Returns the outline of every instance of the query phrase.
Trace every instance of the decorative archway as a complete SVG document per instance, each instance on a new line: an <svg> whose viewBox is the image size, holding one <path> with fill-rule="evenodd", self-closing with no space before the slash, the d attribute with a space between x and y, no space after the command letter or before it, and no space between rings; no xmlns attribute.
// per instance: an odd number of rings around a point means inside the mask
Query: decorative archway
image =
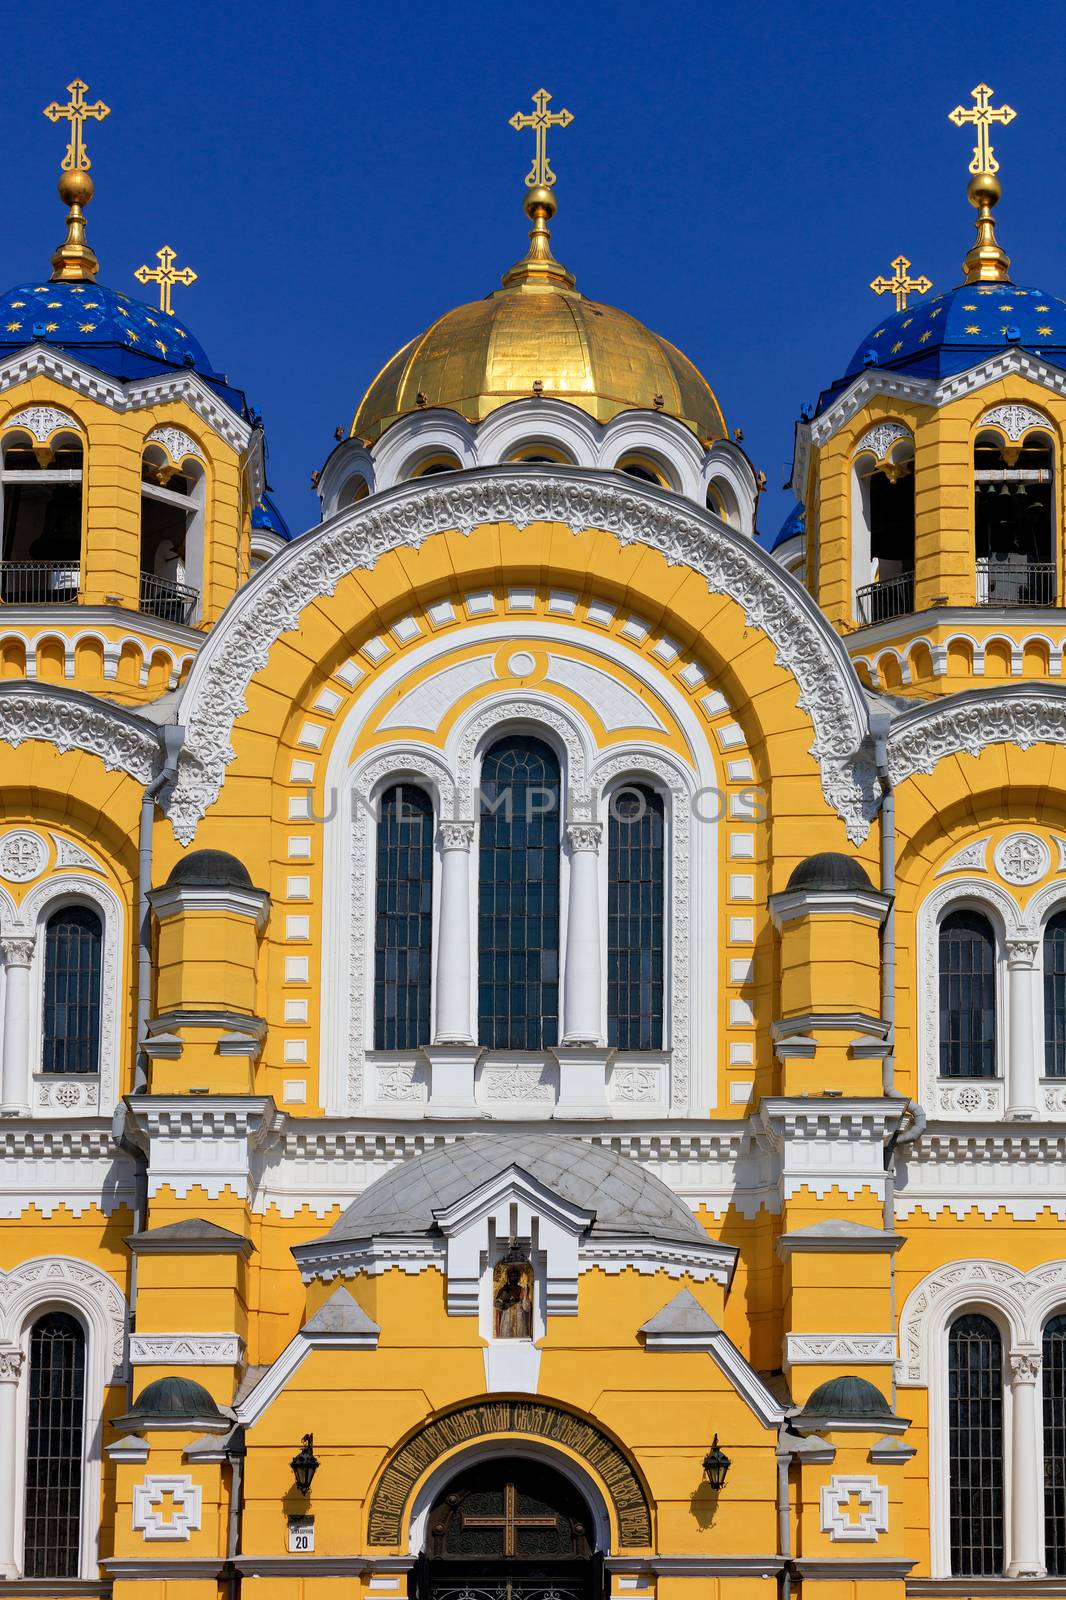
<svg viewBox="0 0 1066 1600"><path fill-rule="evenodd" d="M396 1546L402 1542L404 1516L418 1482L435 1463L458 1446L508 1434L554 1442L585 1461L605 1487L611 1503L621 1548L648 1548L652 1538L651 1510L644 1487L631 1463L613 1439L591 1423L557 1406L529 1400L500 1399L466 1405L435 1419L407 1438L387 1464L372 1495L367 1536L371 1546ZM499 1439L500 1460L507 1456L507 1440Z"/></svg>
<svg viewBox="0 0 1066 1600"><path fill-rule="evenodd" d="M603 1551L595 1549L589 1505L572 1480L542 1463L502 1454L465 1467L438 1492L427 1519L424 1546L415 1564L415 1600L456 1600L469 1595L504 1595L510 1600L599 1600L603 1594Z"/></svg>

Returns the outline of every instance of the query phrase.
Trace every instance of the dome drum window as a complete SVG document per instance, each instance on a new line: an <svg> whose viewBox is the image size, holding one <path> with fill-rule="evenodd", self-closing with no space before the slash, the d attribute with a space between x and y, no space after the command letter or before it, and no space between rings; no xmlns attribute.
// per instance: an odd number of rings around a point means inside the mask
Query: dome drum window
<svg viewBox="0 0 1066 1600"><path fill-rule="evenodd" d="M0 444L0 496L2 500L2 548L0 552L0 598L7 605L71 604L77 601L81 575L83 444L73 417L38 407L13 419Z"/></svg>

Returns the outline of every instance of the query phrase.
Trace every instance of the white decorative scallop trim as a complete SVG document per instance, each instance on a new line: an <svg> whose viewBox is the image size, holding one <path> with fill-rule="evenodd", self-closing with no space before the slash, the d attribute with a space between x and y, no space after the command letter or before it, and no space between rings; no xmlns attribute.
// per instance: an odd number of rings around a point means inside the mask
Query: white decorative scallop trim
<svg viewBox="0 0 1066 1600"><path fill-rule="evenodd" d="M820 764L823 791L856 842L865 838L876 803L873 767L859 752L867 732L866 704L843 645L800 586L750 541L725 529L717 518L664 492L617 482L593 473L524 474L506 469L485 469L447 482L418 480L342 512L316 532L288 546L238 596L201 651L188 682L182 708L186 739L168 811L178 840L190 843L202 816L217 797L234 752L231 741L234 721L246 710L245 692L254 674L265 666L273 643L295 626L305 606L332 592L348 572L372 567L385 553L402 545L416 548L434 534L453 528L465 535L484 522L509 522L522 529L538 521L559 520L578 532L596 526L624 544L643 544L703 575L712 590L736 598L751 626L763 629L776 647L779 662L797 678L800 704L810 716L816 737L810 752Z"/></svg>
<svg viewBox="0 0 1066 1600"><path fill-rule="evenodd" d="M121 769L144 785L151 779L158 760L159 746L156 731L122 711L75 692L47 690L35 685L13 685L0 689L0 742L16 747L29 740L45 741L64 753L77 749L101 758L107 770Z"/></svg>
<svg viewBox="0 0 1066 1600"><path fill-rule="evenodd" d="M1011 743L1024 750L1041 743L1058 744L1066 743L1066 690L1050 685L1039 690L1028 683L1025 687L1006 686L992 691L973 691L905 713L890 733L888 749L890 774L894 784L898 785L916 773L931 773L941 759L960 753L976 756L989 745Z"/></svg>
<svg viewBox="0 0 1066 1600"><path fill-rule="evenodd" d="M82 430L80 424L69 412L53 407L40 405L23 409L3 422L4 432L10 429L21 428L29 432L41 444L59 429L66 428L80 434Z"/></svg>

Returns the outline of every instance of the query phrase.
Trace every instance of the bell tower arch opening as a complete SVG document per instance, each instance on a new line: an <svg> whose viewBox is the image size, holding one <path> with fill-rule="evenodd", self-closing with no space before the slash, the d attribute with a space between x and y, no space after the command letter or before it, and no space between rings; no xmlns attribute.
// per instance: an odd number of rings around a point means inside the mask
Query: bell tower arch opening
<svg viewBox="0 0 1066 1600"><path fill-rule="evenodd" d="M508 1600L605 1600L607 1592L602 1541L596 1530L599 1520L575 1480L537 1457L498 1449L463 1467L438 1488L423 1522L422 1547L411 1576L410 1600L459 1600L463 1595L496 1596Z"/></svg>

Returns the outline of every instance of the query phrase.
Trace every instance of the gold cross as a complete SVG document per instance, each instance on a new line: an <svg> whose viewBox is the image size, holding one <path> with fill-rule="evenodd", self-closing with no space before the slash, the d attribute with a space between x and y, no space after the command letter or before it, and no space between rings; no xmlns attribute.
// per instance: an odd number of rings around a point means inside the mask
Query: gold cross
<svg viewBox="0 0 1066 1600"><path fill-rule="evenodd" d="M509 123L517 132L532 128L535 133L535 153L533 163L525 180L527 187L552 187L556 181L556 176L547 159L547 132L550 127L567 127L574 120L572 114L566 109L553 114L546 109L552 97L543 87L532 96L535 109L531 114L514 113Z"/></svg>
<svg viewBox="0 0 1066 1600"><path fill-rule="evenodd" d="M61 167L63 171L87 171L91 164L86 151L83 136L83 124L88 118L101 122L110 114L110 109L101 99L89 106L85 101L88 86L84 81L76 79L67 86L71 99L65 106L54 101L44 108L43 114L54 124L65 119L70 125L71 135Z"/></svg>
<svg viewBox="0 0 1066 1600"><path fill-rule="evenodd" d="M906 309L909 293L924 294L932 287L931 280L923 276L915 279L909 277L910 260L901 255L893 259L894 276L890 279L880 275L871 282L870 288L879 296L889 292L894 292L897 312Z"/></svg>
<svg viewBox="0 0 1066 1600"><path fill-rule="evenodd" d="M517 1513L515 1485L507 1482L504 1493L504 1511L502 1516L462 1515L462 1525L463 1529L477 1527L502 1529L504 1533L504 1557L513 1557L517 1554L515 1531L525 1528L558 1528L558 1519L557 1515L520 1517Z"/></svg>
<svg viewBox="0 0 1066 1600"><path fill-rule="evenodd" d="M177 270L173 264L176 258L176 252L165 246L155 253L160 264L158 268L149 268L146 264L139 267L134 274L137 281L143 285L153 281L159 285L159 310L168 315L173 315L171 300L172 286L176 284L190 285L197 280L198 275L188 266Z"/></svg>
<svg viewBox="0 0 1066 1600"><path fill-rule="evenodd" d="M990 107L989 101L994 92L988 84L980 83L970 92L975 104L971 109L959 105L949 113L949 118L958 128L970 123L976 127L976 142L968 170L973 174L987 173L994 174L999 170L999 164L995 159L989 135L990 125L994 123L1009 124L1018 113L1008 105L997 108Z"/></svg>

